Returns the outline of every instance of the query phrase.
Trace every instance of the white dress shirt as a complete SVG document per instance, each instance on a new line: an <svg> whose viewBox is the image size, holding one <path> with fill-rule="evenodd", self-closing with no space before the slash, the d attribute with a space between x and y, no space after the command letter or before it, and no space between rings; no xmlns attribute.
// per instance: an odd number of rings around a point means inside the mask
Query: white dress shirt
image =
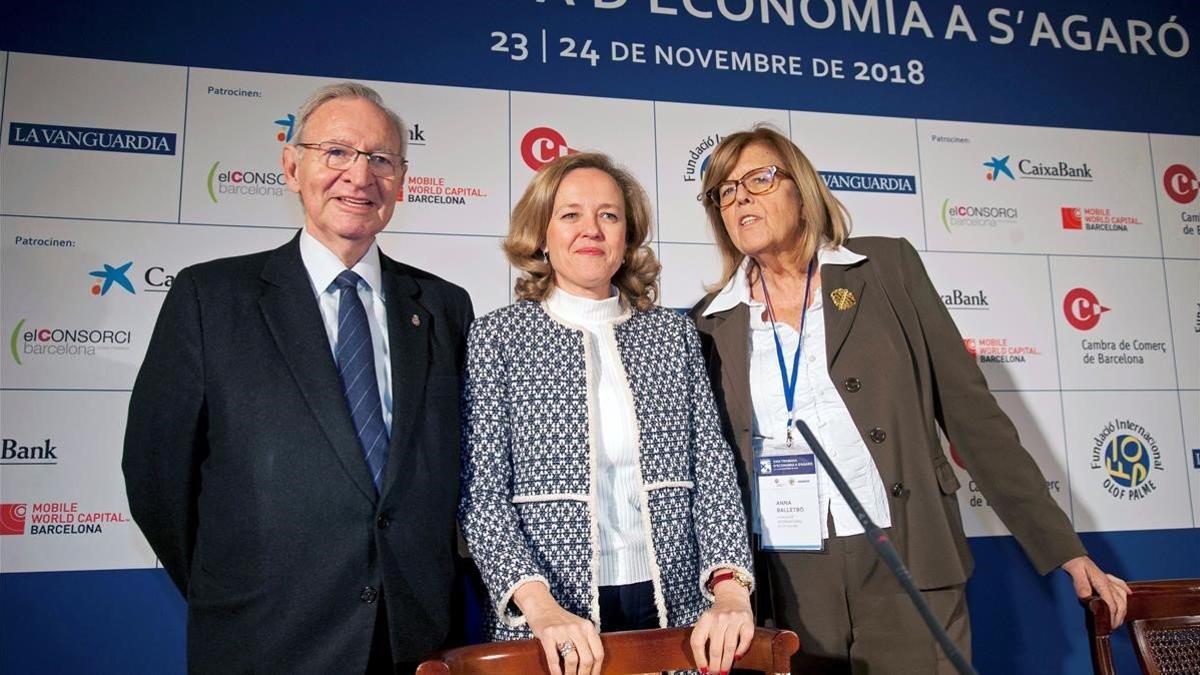
<svg viewBox="0 0 1200 675"><path fill-rule="evenodd" d="M361 277L357 287L357 292L367 314L375 360L375 370L382 406L383 421L390 436L392 425L392 394L386 308L383 295L380 256L377 243L372 242L371 246L358 262L350 269ZM347 268L338 257L305 229L301 232L299 244L301 257L315 293L335 363L338 332L338 312L340 292L333 280Z"/></svg>
<svg viewBox="0 0 1200 675"><path fill-rule="evenodd" d="M874 522L882 529L891 525L890 512L885 489L878 469L828 371L822 294L816 291L813 303L805 313L803 350L799 367L793 415L807 423ZM746 272L749 262L748 258L732 279L717 295L704 311L705 316L744 303L750 307L750 385L753 404L753 448L757 457L764 444L780 442L786 435L788 416L774 335L770 321L764 319L765 304L752 298ZM864 530L821 466L817 463L818 489L822 538L862 534ZM818 265L855 263L866 258L843 247L832 248L822 247L818 252ZM780 321L775 324L789 370L800 338L797 328ZM794 431L794 442L803 448L806 442ZM828 522L831 513L835 531L829 533Z"/></svg>
<svg viewBox="0 0 1200 675"><path fill-rule="evenodd" d="M594 370L589 398L595 402L589 421L595 432L597 517L599 534L599 569L597 583L602 586L626 585L650 580L652 576L641 511L641 484L636 415L626 375L615 340L614 324L625 312L617 295L601 300L583 298L556 288L546 301L547 308L554 316L583 330L585 339L590 343L586 352L597 356L586 365Z"/></svg>

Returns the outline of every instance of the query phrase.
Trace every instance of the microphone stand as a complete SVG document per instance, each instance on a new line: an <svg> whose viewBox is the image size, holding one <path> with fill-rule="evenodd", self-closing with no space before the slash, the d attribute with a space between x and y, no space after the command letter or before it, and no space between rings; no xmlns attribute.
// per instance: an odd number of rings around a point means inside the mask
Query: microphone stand
<svg viewBox="0 0 1200 675"><path fill-rule="evenodd" d="M861 503L855 496L817 439L803 420L797 419L795 425L863 527L867 538L899 581L922 617L925 623L957 670L962 675L978 675L951 640L914 584L910 573L903 564L886 534L870 519Z"/></svg>

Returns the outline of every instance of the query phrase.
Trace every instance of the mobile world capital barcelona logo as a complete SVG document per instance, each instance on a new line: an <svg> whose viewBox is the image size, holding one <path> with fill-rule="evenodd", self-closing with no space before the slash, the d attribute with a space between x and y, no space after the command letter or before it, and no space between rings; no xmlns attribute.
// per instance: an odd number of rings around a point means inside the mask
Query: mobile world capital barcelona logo
<svg viewBox="0 0 1200 675"><path fill-rule="evenodd" d="M536 127L529 130L523 137L520 144L520 151L522 158L527 166L534 171L538 171L546 164L560 157L578 152L568 146L564 136L556 130L550 127Z"/></svg>
<svg viewBox="0 0 1200 675"><path fill-rule="evenodd" d="M1146 497L1157 489L1153 479L1164 470L1160 449L1153 435L1142 425L1133 420L1117 418L1107 423L1093 439L1090 467L1093 471L1102 472L1102 487L1114 500L1135 501Z"/></svg>
<svg viewBox="0 0 1200 675"><path fill-rule="evenodd" d="M107 263L102 263L102 269L90 271L89 275L95 278L90 291L93 296L105 296L115 286L123 289L130 294L136 294L135 288L127 276L133 262L129 261L119 266L113 266Z"/></svg>

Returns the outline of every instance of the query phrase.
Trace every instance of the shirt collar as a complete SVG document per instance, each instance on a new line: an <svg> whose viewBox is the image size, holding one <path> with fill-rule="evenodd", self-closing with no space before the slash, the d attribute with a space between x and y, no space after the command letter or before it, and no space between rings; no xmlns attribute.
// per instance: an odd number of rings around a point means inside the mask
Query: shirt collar
<svg viewBox="0 0 1200 675"><path fill-rule="evenodd" d="M706 316L731 309L740 304L755 306L758 302L752 300L746 271L752 259L746 257L730 280L714 297L702 314ZM852 251L846 247L822 245L817 251L817 261L818 267L829 264L838 265L851 265L866 259L866 256Z"/></svg>
<svg viewBox="0 0 1200 675"><path fill-rule="evenodd" d="M547 306L558 315L570 321L584 324L595 325L615 322L624 312L620 296L615 292L615 288L610 289L611 296L602 300L596 300L575 295L559 287L554 287L546 302Z"/></svg>
<svg viewBox="0 0 1200 675"><path fill-rule="evenodd" d="M315 292L319 295L330 290L335 279L346 267L336 255L308 232L306 228L301 231L299 244L302 261L307 271ZM359 275L374 293L382 296L382 282L380 256L377 242L373 241L369 248L359 261L350 269Z"/></svg>

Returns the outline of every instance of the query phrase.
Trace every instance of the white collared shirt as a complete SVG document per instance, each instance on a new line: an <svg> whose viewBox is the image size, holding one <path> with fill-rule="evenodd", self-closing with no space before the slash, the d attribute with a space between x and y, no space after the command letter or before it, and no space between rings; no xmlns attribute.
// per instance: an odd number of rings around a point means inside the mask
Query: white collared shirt
<svg viewBox="0 0 1200 675"><path fill-rule="evenodd" d="M390 435L392 426L392 397L390 363L386 308L383 295L380 256L377 243L372 242L371 246L358 262L350 269L361 277L357 290L367 314L375 360L375 370L380 396L384 424ZM301 233L299 244L301 257L316 296L327 336L336 363L338 323L339 290L333 281L346 267L336 255L304 229Z"/></svg>
<svg viewBox="0 0 1200 675"><path fill-rule="evenodd" d="M805 313L803 350L797 380L794 417L807 423L872 519L881 529L891 525L890 510L882 479L873 459L828 371L822 293L816 293L813 303ZM746 272L749 262L748 258L727 285L718 293L704 311L705 316L744 304L750 308L750 385L753 404L753 449L757 456L765 443L782 440L786 433L788 418L772 324L763 318L765 304L752 298ZM862 534L864 530L819 463L817 469L822 537ZM866 258L843 247L822 247L818 252L818 266L852 264ZM798 331L792 326L781 322L774 324L789 368L800 338ZM834 528L833 534L827 530L831 512ZM804 440L795 433L795 441L803 445Z"/></svg>
<svg viewBox="0 0 1200 675"><path fill-rule="evenodd" d="M597 355L587 366L595 369L588 398L597 402L588 417L596 445L596 483L599 560L597 584L601 586L625 585L651 580L652 572L641 512L641 485L636 416L633 400L614 334L615 323L626 314L617 294L603 300L595 300L574 295L556 287L544 303L552 315L581 329L590 345L585 352Z"/></svg>

